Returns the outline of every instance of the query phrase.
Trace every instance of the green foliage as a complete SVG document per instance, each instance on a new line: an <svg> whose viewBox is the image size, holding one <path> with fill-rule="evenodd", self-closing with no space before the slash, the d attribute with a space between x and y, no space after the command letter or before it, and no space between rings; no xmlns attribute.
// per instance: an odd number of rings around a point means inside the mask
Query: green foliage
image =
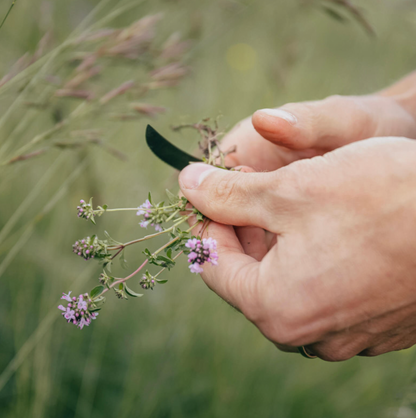
<svg viewBox="0 0 416 418"><path fill-rule="evenodd" d="M125 290L128 295L132 297L140 297L144 295L142 294L137 293L132 290L126 285L125 286Z"/></svg>
<svg viewBox="0 0 416 418"><path fill-rule="evenodd" d="M100 269L95 262L80 260L69 251L74 240L101 227L120 239L136 235L130 223L109 215L100 219L98 228L76 218L74 212L79 196L95 196L96 205L107 201L111 207L114 198L134 207L142 203L150 189L154 191L154 200L163 199L164 188L174 189L173 171L148 152L143 135L148 121L110 123L108 114L87 119L104 132L108 142L130 156L128 161L117 160L100 147L59 150L0 169L0 231L0 257L0 280L4 289L0 294L0 416L6 418L34 417L85 418L113 417L198 418L227 417L306 418L385 418L415 415L413 380L415 349L370 359L358 357L339 364L309 361L296 354L281 353L247 321L206 288L202 280L189 275L186 263L179 261L169 275L170 285L158 287L136 303L120 303L112 293L91 329L80 331L60 320L57 308L62 291L72 290L77 294L98 284ZM127 11L101 27L128 25L139 16L164 10L168 19L163 31L181 30L195 41L189 59L194 74L175 92L151 92L151 99L169 108L170 112L152 124L162 132L169 132L169 126L224 111L223 125L229 127L258 109L296 101L318 99L331 94L360 94L379 90L416 67L414 48L416 10L413 2L354 1L367 11L366 15L377 30L378 38L370 41L356 24L342 25L309 5L313 2L254 0L187 0L146 2L77 0L49 2L54 6L49 24L42 0L19 1L0 32L0 78L8 73L11 64L32 49L44 33L43 24L52 29L57 43L62 44L84 13L100 2L99 14L88 23L97 22L122 7ZM24 146L34 135L51 128L51 116L25 103L23 94L15 105L15 89L6 84L0 90L0 153L3 161L12 146ZM257 58L250 70L238 70L238 56L233 68L227 60L227 49L240 42L252 46ZM49 88L45 80L52 66L45 59L20 78L27 84L33 79L40 91ZM102 89L113 83L120 84L138 68L117 68L98 80ZM191 153L195 132L185 131L172 137L177 145ZM56 117L78 105L75 99L53 108ZM143 260L142 253L128 248L127 257L132 266ZM113 263L114 277L125 273L117 263ZM2 0L0 8L3 17L9 4ZM34 189L36 198L23 204ZM135 9L125 9L135 2ZM137 290L137 280L130 287Z"/></svg>
<svg viewBox="0 0 416 418"><path fill-rule="evenodd" d="M103 291L105 288L105 287L101 285L97 285L99 286L93 287L95 288L91 290L90 295L91 299L93 299L93 300L99 296Z"/></svg>

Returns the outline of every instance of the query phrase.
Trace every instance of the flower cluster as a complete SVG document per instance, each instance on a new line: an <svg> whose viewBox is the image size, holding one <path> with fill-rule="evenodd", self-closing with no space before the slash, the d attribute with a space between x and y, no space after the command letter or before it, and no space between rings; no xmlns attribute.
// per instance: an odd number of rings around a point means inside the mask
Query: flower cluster
<svg viewBox="0 0 416 418"><path fill-rule="evenodd" d="M106 243L94 236L92 237L87 237L83 239L79 240L74 243L72 247L75 254L82 257L86 260L96 258L103 259L109 256L106 252Z"/></svg>
<svg viewBox="0 0 416 418"><path fill-rule="evenodd" d="M153 290L154 287L156 283L155 284L155 280L147 271L146 274L143 275L141 280L140 282L140 286L144 289L149 289Z"/></svg>
<svg viewBox="0 0 416 418"><path fill-rule="evenodd" d="M92 301L87 293L79 295L79 298L74 297L70 297L71 291L67 294L63 294L61 298L69 302L66 307L60 304L57 308L64 312L62 314L68 323L72 323L81 329L85 326L89 326L92 321L98 316L98 312L92 312Z"/></svg>
<svg viewBox="0 0 416 418"><path fill-rule="evenodd" d="M78 213L78 217L89 220L93 215L94 214L92 205L90 203L86 203L84 200L80 200L80 204L77 208Z"/></svg>
<svg viewBox="0 0 416 418"><path fill-rule="evenodd" d="M196 238L190 238L185 245L185 246L192 251L188 255L188 262L192 264L189 266L191 273L202 273L203 271L202 266L205 262L209 262L213 265L217 265L218 256L217 251L217 242L212 238L206 238L202 239Z"/></svg>
<svg viewBox="0 0 416 418"><path fill-rule="evenodd" d="M155 209L151 202L147 199L143 204L138 207L137 216L143 216L144 219L139 224L142 228L146 228L150 223L150 226L154 227L157 232L162 232L163 230L162 226L160 225L163 220L156 209L154 212L154 208Z"/></svg>
<svg viewBox="0 0 416 418"><path fill-rule="evenodd" d="M181 197L166 190L168 201L153 202L150 192L147 200L138 207L110 207L106 205L93 207L91 198L87 204L83 199L77 208L79 218L87 219L95 224L94 217L99 217L107 213L131 211L142 217L139 227L146 228L150 225L155 228L156 232L125 242L116 241L104 230L106 240L101 240L94 235L77 241L73 246L73 252L86 260L97 259L103 264L104 269L98 279L99 283L87 294L81 295L77 298L64 294L63 298L69 302L67 307L59 306L65 319L81 328L91 323L106 300L106 295L110 290L120 299L140 298L144 295L135 291L133 281L144 290L154 290L157 286L167 283L168 279L160 275L168 272L177 265L177 259L182 255L186 255L190 264L190 272L195 273L203 273L203 264L208 263L216 266L218 261L217 242L212 238L201 238L206 233L210 221L204 215L191 205L185 197ZM126 248L156 238L166 237L165 243L157 249L144 248L142 252L145 258L137 268L129 274L121 277L112 274L112 263L118 258L122 268L128 268L125 256ZM195 126L203 135L203 144L207 150L207 164L216 165L219 160L223 163L220 167L225 168L224 162L225 154L218 147L218 136L215 129L200 123ZM200 230L200 236L192 235L192 231L199 226ZM149 272L145 267L158 270ZM192 224L182 227L193 220Z"/></svg>

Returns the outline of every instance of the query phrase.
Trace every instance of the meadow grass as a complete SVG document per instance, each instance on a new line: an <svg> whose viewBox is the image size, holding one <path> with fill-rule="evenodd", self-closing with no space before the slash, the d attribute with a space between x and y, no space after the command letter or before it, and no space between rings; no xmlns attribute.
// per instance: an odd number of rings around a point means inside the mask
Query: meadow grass
<svg viewBox="0 0 416 418"><path fill-rule="evenodd" d="M206 288L202 281L189 273L185 261L172 273L169 283L137 300L121 301L110 295L102 313L92 326L81 331L64 323L56 308L62 291L82 292L94 287L101 269L72 255L71 243L83 235L109 230L116 240L127 241L141 235L135 215L108 214L99 219L96 227L76 218L77 200L94 196L95 202L135 207L142 203L151 189L157 199L163 197L165 187L176 189L176 174L152 155L143 142L147 119L117 122L101 118L86 119L86 126L106 131L106 142L129 156L128 161L122 162L100 148L52 150L39 157L0 167L0 358L0 416L9 418L32 417L142 417L173 418L252 417L305 418L416 417L415 398L416 361L414 349L374 358L357 358L337 364L306 360L297 355L280 353L247 321ZM160 38L177 30L194 41L186 59L193 71L176 89L152 92L149 102L163 105L170 110L151 124L185 150L196 148L193 132L171 133L169 126L223 113L222 127L228 128L255 110L294 101L317 99L333 94L365 94L381 88L416 68L416 7L414 3L367 0L360 3L378 36L371 39L355 21L339 23L308 2L256 0L96 1L79 0L51 2L50 19L45 22L46 11L41 0L19 1L0 32L0 75L7 74L12 64L27 51L33 52L45 31L45 25L53 32L54 46L40 59L0 88L0 162L13 155L37 136L55 126L50 112L26 107L34 92L48 96L42 80L59 66L70 44L87 30L111 26L122 27L147 14L163 11L165 16L159 24ZM117 67L100 83L125 82L137 69ZM143 258L138 248L125 250L130 270ZM62 110L70 112L79 104L69 101ZM4 16L9 5L1 4L0 16Z"/></svg>

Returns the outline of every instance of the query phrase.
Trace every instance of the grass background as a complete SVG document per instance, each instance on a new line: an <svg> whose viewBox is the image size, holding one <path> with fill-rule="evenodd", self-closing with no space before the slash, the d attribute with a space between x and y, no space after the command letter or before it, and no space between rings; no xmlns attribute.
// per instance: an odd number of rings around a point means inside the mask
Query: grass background
<svg viewBox="0 0 416 418"><path fill-rule="evenodd" d="M416 361L414 349L373 358L355 358L343 363L329 364L279 352L250 324L207 289L200 279L190 275L184 262L174 271L168 284L138 300L120 301L110 296L97 321L82 332L62 320L56 308L61 291L81 292L94 288L100 269L96 264L86 263L72 254L71 245L79 237L106 229L117 239L127 241L141 234L134 215L107 214L95 227L77 219L74 207L79 199L94 195L97 203L128 207L141 205L150 189L161 198L166 187L175 187L176 173L155 158L145 146L143 135L147 121L115 123L91 120L91 127L106 129L108 142L129 155L129 162L121 162L98 149L78 152L57 150L33 160L0 168L0 417L155 417L159 418L194 417L309 417L377 417L414 418ZM354 21L336 22L311 1L232 0L189 0L115 1L101 2L103 6L91 19L91 23L130 3L133 7L110 22L114 26L127 25L147 13L166 12L160 27L162 34L179 30L194 41L186 60L194 70L178 88L152 95L149 101L169 107L169 112L153 124L183 148L194 149L193 134L169 134L169 125L223 114L222 126L227 128L259 108L275 106L288 102L322 98L331 94L363 94L379 89L416 68L416 4L412 1L360 1L378 36L371 40ZM33 51L46 29L52 29L57 44L64 42L75 27L94 9L99 0L56 0L51 3L49 20L42 0L19 0L0 34L0 74L4 74L25 51ZM12 90L0 89L0 147L6 143L12 151L52 125L50 114L27 109ZM126 255L132 269L140 260L140 249L131 248ZM13 128L27 118L28 122L8 143ZM120 70L111 76L122 81L129 75ZM1 1L0 16L8 10L8 2Z"/></svg>

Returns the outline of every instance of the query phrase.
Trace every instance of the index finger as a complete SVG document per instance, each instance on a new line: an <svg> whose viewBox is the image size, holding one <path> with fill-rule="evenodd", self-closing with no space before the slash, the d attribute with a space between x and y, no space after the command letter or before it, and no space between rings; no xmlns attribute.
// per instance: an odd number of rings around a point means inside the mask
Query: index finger
<svg viewBox="0 0 416 418"><path fill-rule="evenodd" d="M210 265L206 262L203 266L202 278L209 288L248 317L253 309L254 302L257 298L257 290L259 267L259 262L245 253L232 226L228 226L217 223L211 221L204 233L204 236L209 236L217 241L218 265Z"/></svg>

